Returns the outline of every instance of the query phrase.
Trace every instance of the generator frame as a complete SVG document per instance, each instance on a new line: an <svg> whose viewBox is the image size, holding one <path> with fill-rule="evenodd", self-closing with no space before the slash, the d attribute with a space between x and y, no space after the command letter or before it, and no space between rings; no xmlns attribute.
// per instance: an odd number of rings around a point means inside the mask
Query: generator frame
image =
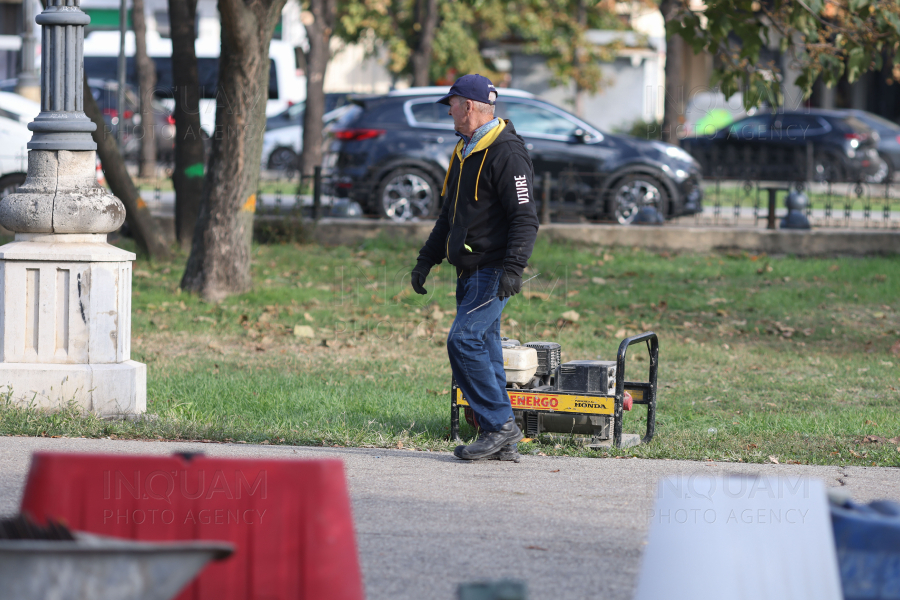
<svg viewBox="0 0 900 600"><path fill-rule="evenodd" d="M540 434L536 429L540 415L562 415L576 417L588 417L587 421L595 431L594 442L598 437L599 431L610 425L596 423L598 416L612 421L612 445L617 448L621 447L625 392L629 392L633 399L633 405L645 405L647 409L647 419L645 435L641 438L641 443L649 443L655 435L655 419L657 399L657 384L659 345L657 335L652 331L623 339L619 346L616 361L617 365L614 395L581 392L563 391L547 386L531 389L507 389L513 409L526 425L525 436ZM649 356L649 369L647 381L625 381L625 372L628 347L645 342ZM450 434L451 440L459 441L459 406L468 406L454 379L451 385L451 430ZM539 407L534 409L522 408L523 404ZM559 382L558 367L554 381ZM535 423L535 429L531 428L530 423ZM580 406L591 410L579 410Z"/></svg>

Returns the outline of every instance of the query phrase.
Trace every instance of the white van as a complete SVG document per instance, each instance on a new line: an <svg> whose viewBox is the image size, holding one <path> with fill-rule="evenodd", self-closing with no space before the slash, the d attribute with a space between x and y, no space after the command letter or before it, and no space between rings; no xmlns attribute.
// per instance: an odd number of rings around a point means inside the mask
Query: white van
<svg viewBox="0 0 900 600"><path fill-rule="evenodd" d="M31 140L32 132L27 129L27 124L33 120L40 112L40 105L14 93L0 91L0 198L12 192L24 182L27 169L27 143Z"/></svg>
<svg viewBox="0 0 900 600"><path fill-rule="evenodd" d="M274 39L269 45L270 77L266 112L267 116L277 115L293 103L306 100L306 80L297 68L294 48L288 43ZM198 62L198 76L201 90L200 111L201 127L210 135L215 127L215 119L218 67L220 48L219 39L197 39L195 46ZM119 33L115 31L95 31L84 38L84 59L85 69L89 77L116 81L118 74ZM157 79L156 95L170 110L174 110L172 66L171 62L172 46L170 39L161 37L155 32L147 31L147 53L156 63ZM138 81L134 55L135 51L134 33L128 31L125 40L125 53L127 58L126 81L137 88Z"/></svg>

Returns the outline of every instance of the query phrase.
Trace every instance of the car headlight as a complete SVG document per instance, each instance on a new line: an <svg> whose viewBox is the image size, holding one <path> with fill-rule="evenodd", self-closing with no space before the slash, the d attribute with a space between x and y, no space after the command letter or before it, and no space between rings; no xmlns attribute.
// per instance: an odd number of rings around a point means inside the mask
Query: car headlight
<svg viewBox="0 0 900 600"><path fill-rule="evenodd" d="M696 162L694 158L686 151L680 147L668 144L660 143L656 147L672 159L691 164L695 164Z"/></svg>

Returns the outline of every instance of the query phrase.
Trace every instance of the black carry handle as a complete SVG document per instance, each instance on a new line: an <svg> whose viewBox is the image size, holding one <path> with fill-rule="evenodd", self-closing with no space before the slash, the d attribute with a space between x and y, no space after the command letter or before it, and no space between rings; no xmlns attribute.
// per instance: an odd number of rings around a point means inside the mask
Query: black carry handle
<svg viewBox="0 0 900 600"><path fill-rule="evenodd" d="M650 332L646 332L635 336L627 338L620 343L617 355L617 362L615 396L613 445L617 448L621 447L624 394L626 386L630 389L642 389L644 393L643 399L632 403L647 405L647 422L646 433L641 442L645 444L651 441L655 432L655 418L657 395L657 379L659 346L657 334ZM632 345L646 341L650 357L650 361L648 382L625 382L625 361L627 348Z"/></svg>

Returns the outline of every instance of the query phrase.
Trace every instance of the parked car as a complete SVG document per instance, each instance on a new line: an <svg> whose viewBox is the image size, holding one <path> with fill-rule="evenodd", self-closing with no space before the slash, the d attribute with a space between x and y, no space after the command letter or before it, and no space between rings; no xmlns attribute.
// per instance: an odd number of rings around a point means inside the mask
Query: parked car
<svg viewBox="0 0 900 600"><path fill-rule="evenodd" d="M27 129L27 124L33 120L40 112L40 105L19 95L10 92L0 91L0 198L15 191L20 184L24 183L27 171L27 143L31 140L32 132Z"/></svg>
<svg viewBox="0 0 900 600"><path fill-rule="evenodd" d="M704 176L731 179L759 179L773 181L805 181L811 176L814 181L855 182L876 174L883 166L877 151L879 137L877 133L857 117L837 110L807 109L801 111L761 112L737 121L713 134L684 138L682 144L702 165ZM807 157L811 153L813 162L808 166Z"/></svg>
<svg viewBox="0 0 900 600"><path fill-rule="evenodd" d="M855 109L846 109L845 112L857 118L878 133L880 138L877 147L879 155L885 162L885 168L883 173L878 173L870 177L869 181L876 182L891 181L894 175L900 168L900 125L881 116L866 111Z"/></svg>
<svg viewBox="0 0 900 600"><path fill-rule="evenodd" d="M115 136L120 121L118 107L118 81L89 78L88 84L106 123L110 135ZM151 102L159 160L163 162L173 162L174 156L175 122L170 110L164 106L162 102L154 98ZM137 91L131 86L126 84L126 105L122 115L125 125L124 155L127 160L137 160L140 152L140 140L134 135L135 129L140 123L140 118ZM17 84L17 79L0 80L0 91L12 92ZM27 123L34 118L29 117Z"/></svg>
<svg viewBox="0 0 900 600"><path fill-rule="evenodd" d="M267 118L266 129L263 142L262 161L264 167L273 170L296 170L299 166L299 157L302 151L303 123L306 104L304 100L292 105L282 112L274 116ZM333 111L347 104L350 93L326 93L323 121L327 124L335 116Z"/></svg>
<svg viewBox="0 0 900 600"><path fill-rule="evenodd" d="M510 120L525 142L534 166L537 187L544 173L552 174L552 206L558 213L571 211L593 219L608 219L629 224L643 205L653 205L667 218L701 211L702 192L699 163L677 146L606 133L565 111L526 92L502 88L496 107L496 116ZM444 87L416 88L352 100L349 109L328 127L323 172L330 174L334 194L356 200L368 213L400 221L434 216L439 211L441 187L457 139L447 107L435 102L449 91Z"/></svg>
<svg viewBox="0 0 900 600"><path fill-rule="evenodd" d="M140 155L140 136L143 130L139 129L141 116L137 90L128 84L125 89L125 107L121 114L118 108L118 82L91 78L88 82L91 92L99 107L109 130L110 135L116 136L118 127L124 122L123 154L126 160L138 160ZM154 121L155 141L157 148L157 159L162 162L174 162L175 121L171 111L155 98L151 102L151 110Z"/></svg>

